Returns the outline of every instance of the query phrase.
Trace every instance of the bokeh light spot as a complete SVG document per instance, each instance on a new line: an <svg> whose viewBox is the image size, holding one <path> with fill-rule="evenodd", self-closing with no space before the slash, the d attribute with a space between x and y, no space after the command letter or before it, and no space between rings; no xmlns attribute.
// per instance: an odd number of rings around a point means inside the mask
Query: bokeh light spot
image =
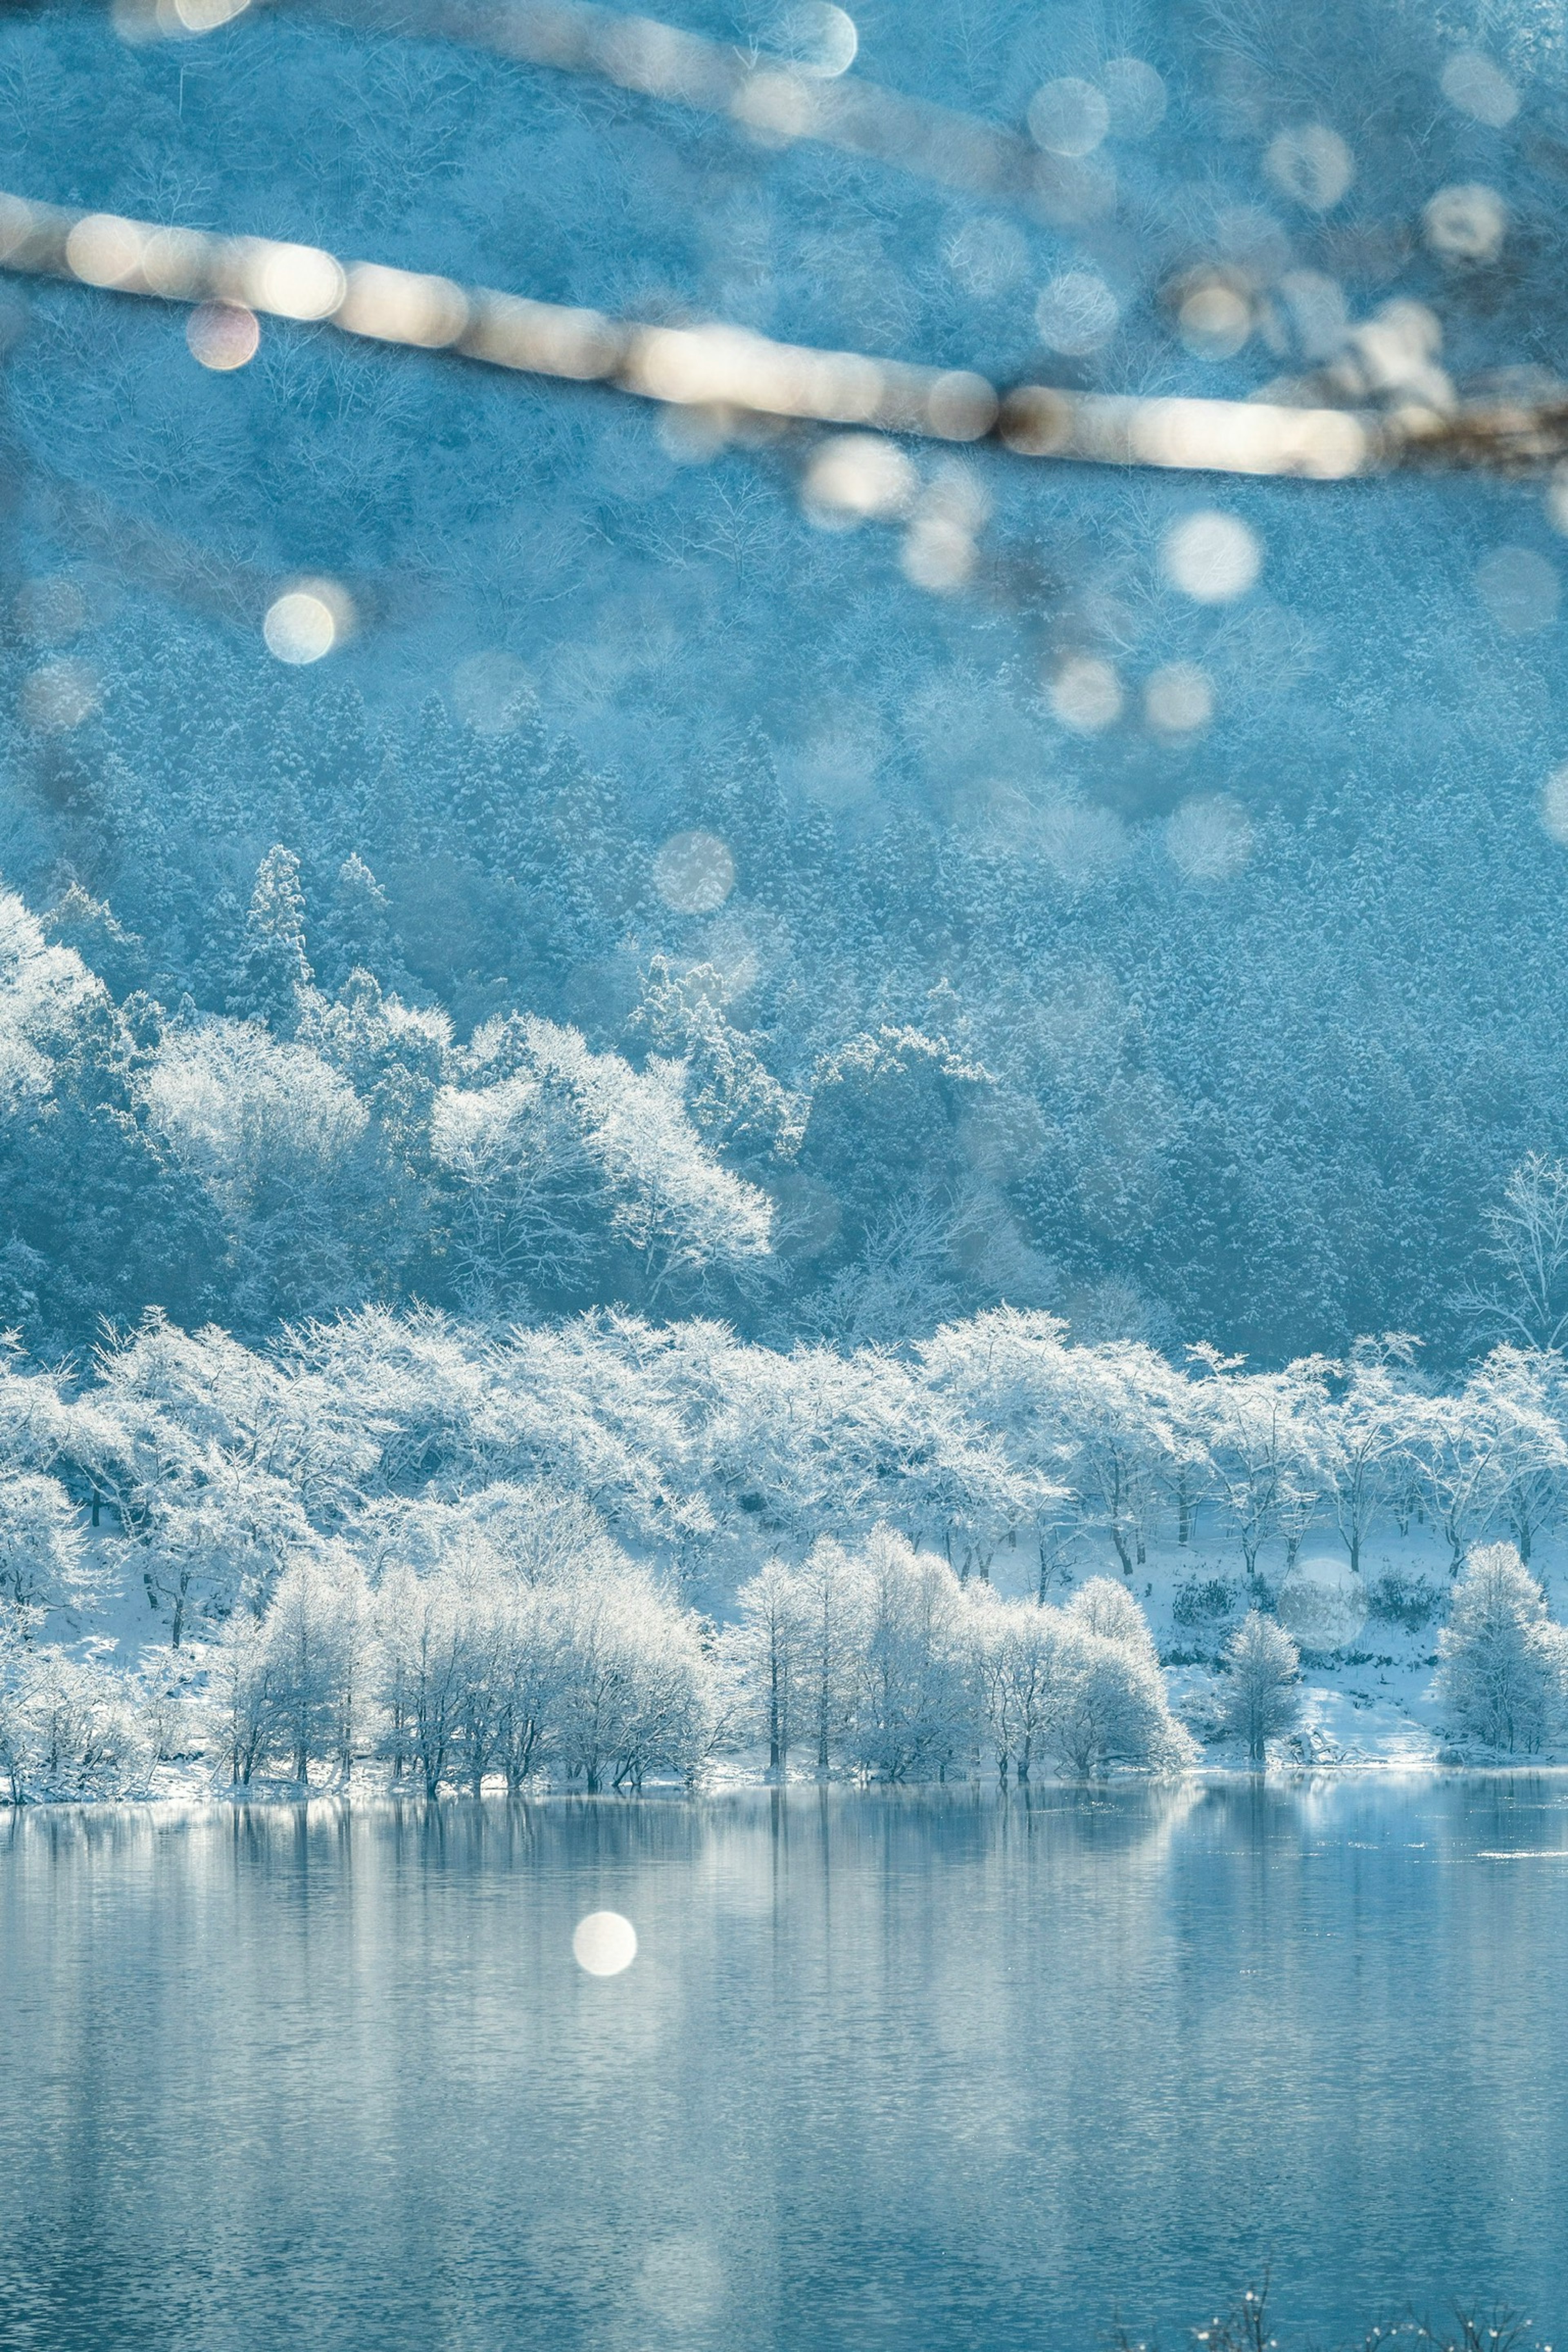
<svg viewBox="0 0 1568 2352"><path fill-rule="evenodd" d="M654 860L654 880L660 898L676 911L687 914L712 913L728 899L735 886L736 873L734 859L726 843L708 831L695 829L676 834L664 843Z"/></svg>
<svg viewBox="0 0 1568 2352"><path fill-rule="evenodd" d="M1216 510L1203 510L1184 518L1167 532L1161 550L1162 567L1167 579L1184 593L1200 603L1225 603L1239 598L1254 585L1261 570L1262 548L1255 533L1239 518Z"/></svg>
<svg viewBox="0 0 1568 2352"><path fill-rule="evenodd" d="M1105 137L1110 123L1110 110L1105 96L1090 83L1070 77L1047 81L1034 96L1027 111L1028 127L1038 147L1060 157L1078 158L1091 152Z"/></svg>
<svg viewBox="0 0 1568 2352"><path fill-rule="evenodd" d="M1212 682L1202 669L1191 664L1173 664L1158 669L1148 678L1144 690L1144 713L1150 726L1158 733L1173 739L1191 735L1205 728L1213 717L1215 699Z"/></svg>
<svg viewBox="0 0 1568 2352"><path fill-rule="evenodd" d="M124 285L134 276L140 265L144 241L142 231L132 222L110 215L88 215L75 222L66 238L65 259L73 275L81 282L108 289Z"/></svg>
<svg viewBox="0 0 1568 2352"><path fill-rule="evenodd" d="M1068 356L1082 356L1100 349L1115 331L1121 315L1117 299L1102 278L1089 270L1075 269L1063 272L1049 281L1038 297L1035 311L1041 337L1047 349Z"/></svg>
<svg viewBox="0 0 1568 2352"><path fill-rule="evenodd" d="M319 248L284 243L259 246L246 274L251 297L257 307L284 317L307 321L330 316L342 302L346 289L344 273L333 256Z"/></svg>
<svg viewBox="0 0 1568 2352"><path fill-rule="evenodd" d="M1266 152L1265 169L1278 189L1305 209L1321 212L1330 210L1345 195L1354 178L1354 162L1348 145L1339 134L1321 123L1312 123L1279 132Z"/></svg>
<svg viewBox="0 0 1568 2352"><path fill-rule="evenodd" d="M459 717L479 733L500 736L515 730L523 714L531 685L528 671L516 657L501 650L489 650L474 655L458 664L453 675L453 700Z"/></svg>
<svg viewBox="0 0 1568 2352"><path fill-rule="evenodd" d="M1489 127L1501 129L1511 121L1520 110L1520 96L1513 83L1485 56L1474 50L1463 50L1451 57L1440 76L1443 94L1455 108Z"/></svg>
<svg viewBox="0 0 1568 2352"><path fill-rule="evenodd" d="M1510 634L1529 634L1549 627L1556 617L1561 599L1560 575L1548 558L1531 549L1509 547L1495 551L1478 566L1475 577L1478 593L1495 625Z"/></svg>
<svg viewBox="0 0 1568 2352"><path fill-rule="evenodd" d="M1253 851L1253 829L1244 808L1228 795L1197 795L1183 803L1165 823L1165 845L1168 857L1186 880L1213 883L1231 878L1246 866Z"/></svg>
<svg viewBox="0 0 1568 2352"><path fill-rule="evenodd" d="M41 643L58 643L77 634L87 624L89 602L79 583L66 575L55 574L26 581L16 593L14 609L16 625L24 634Z"/></svg>
<svg viewBox="0 0 1568 2352"><path fill-rule="evenodd" d="M1078 733L1099 733L1115 722L1122 709L1122 690L1115 667L1101 657L1079 654L1069 657L1059 665L1051 679L1048 691L1052 709L1060 722Z"/></svg>
<svg viewBox="0 0 1568 2352"><path fill-rule="evenodd" d="M1108 104L1110 133L1121 138L1145 137L1159 126L1166 112L1167 96L1165 82L1156 69L1142 58L1129 56L1110 59L1100 70L1100 82Z"/></svg>
<svg viewBox="0 0 1568 2352"><path fill-rule="evenodd" d="M259 343L259 325L253 312L242 305L216 302L200 304L191 311L186 323L186 341L193 356L203 367L215 372L230 372L244 366L254 357Z"/></svg>
<svg viewBox="0 0 1568 2352"><path fill-rule="evenodd" d="M572 1939L573 1957L585 1972L600 1979L623 1973L636 1959L638 1941L632 1923L620 1914L606 1910L591 1913L578 1922Z"/></svg>
<svg viewBox="0 0 1568 2352"><path fill-rule="evenodd" d="M269 606L263 624L264 641L275 657L291 666L307 666L327 656L348 632L352 612L347 600L333 583L306 582L280 594Z"/></svg>
<svg viewBox="0 0 1568 2352"><path fill-rule="evenodd" d="M1563 763L1552 772L1542 786L1540 800L1540 817L1543 828L1551 839L1568 848L1568 763Z"/></svg>
<svg viewBox="0 0 1568 2352"><path fill-rule="evenodd" d="M916 586L936 593L948 593L963 586L973 574L977 558L973 540L962 524L940 514L918 517L906 535L900 558L906 577Z"/></svg>
<svg viewBox="0 0 1568 2352"><path fill-rule="evenodd" d="M1252 331L1251 305L1233 284L1218 278L1204 280L1189 291L1182 300L1177 319L1182 341L1194 356L1215 361L1231 358L1244 347Z"/></svg>
<svg viewBox="0 0 1568 2352"><path fill-rule="evenodd" d="M858 47L858 32L851 16L830 0L799 0L783 12L773 33L771 46L799 72L814 79L836 79L853 65Z"/></svg>
<svg viewBox="0 0 1568 2352"><path fill-rule="evenodd" d="M81 723L99 708L100 689L97 675L87 663L76 660L63 660L46 665L25 680L21 693L22 712L26 723L42 732L68 731Z"/></svg>
<svg viewBox="0 0 1568 2352"><path fill-rule="evenodd" d="M869 517L895 515L907 509L918 483L912 463L895 444L875 434L850 434L832 436L817 446L806 470L803 493L808 513L819 522L842 528Z"/></svg>
<svg viewBox="0 0 1568 2352"><path fill-rule="evenodd" d="M173 12L178 22L186 31L198 34L215 30L242 14L250 4L250 0L173 0Z"/></svg>
<svg viewBox="0 0 1568 2352"><path fill-rule="evenodd" d="M1438 191L1424 207L1422 217L1425 238L1430 250L1449 262L1478 264L1495 260L1504 242L1508 218L1506 205L1496 191L1481 183L1449 185Z"/></svg>

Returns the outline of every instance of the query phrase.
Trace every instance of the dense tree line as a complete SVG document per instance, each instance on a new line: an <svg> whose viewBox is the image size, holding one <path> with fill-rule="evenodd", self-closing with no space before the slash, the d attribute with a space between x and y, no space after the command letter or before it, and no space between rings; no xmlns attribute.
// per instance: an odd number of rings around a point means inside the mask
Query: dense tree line
<svg viewBox="0 0 1568 2352"><path fill-rule="evenodd" d="M920 884L969 911L929 970L886 962L889 927L826 840L721 811L755 896L710 918L678 917L657 895L655 841L624 841L566 787L562 843L503 853L535 865L540 940L513 907L486 943L472 932L473 901L406 893L400 913L359 845L318 816L315 850L262 846L247 876L193 872L181 837L233 852L247 828L237 812L179 804L177 772L145 787L173 829L134 871L110 866L108 901L72 882L37 915L6 900L0 971L9 1137L0 1170L0 1314L45 1350L79 1347L150 1302L264 1339L279 1320L416 1299L493 1321L614 1300L636 1312L720 1311L753 1338L897 1345L1001 1300L1065 1313L1085 1338L1211 1339L1273 1364L1388 1325L1419 1332L1441 1369L1501 1333L1549 1346L1563 1295L1512 1324L1494 1311L1509 1282L1491 1232L1515 1167L1552 1161L1568 1082L1555 982L1514 989L1515 956L1397 915L1397 841L1359 848L1354 870L1281 833L1247 905L1206 911L1139 861L1086 895L950 849ZM1548 932L1556 917L1555 848L1483 836L1481 811L1457 803L1430 813L1455 871ZM400 854L412 878L438 874L440 852L416 831ZM550 792L524 772L506 794L538 826ZM1346 887L1376 897L1381 913L1345 940ZM1300 943L1334 930L1319 978ZM1116 965L1140 963L1136 1003ZM479 957L470 989L450 957Z"/></svg>
<svg viewBox="0 0 1568 2352"><path fill-rule="evenodd" d="M1262 1373L1204 1349L1180 1368L1141 1343L1074 1344L1052 1317L1005 1308L946 1326L909 1354L802 1346L785 1354L744 1341L715 1320L657 1324L605 1312L496 1332L440 1315L369 1308L254 1350L215 1328L189 1334L156 1312L104 1342L88 1367L47 1368L14 1352L0 1367L0 1583L18 1603L48 1599L93 1531L124 1545L179 1634L192 1614L269 1588L293 1554L310 1544L458 1525L547 1486L596 1513L613 1539L661 1567L683 1591L724 1608L761 1553L803 1558L823 1536L858 1539L880 1523L945 1559L963 1581L984 1580L1002 1551L1045 1600L1066 1570L1105 1567L1131 1583L1153 1543L1227 1549L1254 1584L1294 1563L1310 1534L1360 1572L1370 1542L1425 1528L1457 1568L1476 1542L1507 1536L1526 1561L1568 1504L1568 1380L1558 1354L1500 1346L1457 1388L1432 1383L1396 1340Z"/></svg>
<svg viewBox="0 0 1568 2352"><path fill-rule="evenodd" d="M82 1748L99 1782L146 1763L146 1723L178 1720L198 1685L208 1746L216 1708L235 1778L378 1753L414 1784L520 1782L546 1769L590 1789L695 1769L719 1741L763 1746L773 1761L898 1779L969 1769L981 1748L1017 1771L1168 1761L1183 1753L1133 1581L1152 1544L1231 1552L1253 1612L1226 1649L1230 1728L1257 1753L1289 1723L1297 1637L1331 1651L1346 1638L1302 1543L1336 1544L1356 1590L1368 1542L1424 1524L1461 1570L1444 1647L1453 1708L1489 1747L1550 1745L1561 1647L1526 1561L1568 1500L1568 1387L1557 1355L1500 1347L1458 1391L1435 1387L1394 1344L1258 1374L1205 1349L1183 1370L1140 1344L1071 1345L1050 1317L1004 1309L944 1328L913 1354L763 1349L712 1321L660 1326L602 1314L495 1335L442 1317L370 1310L254 1351L216 1328L191 1335L156 1314L102 1345L89 1373L9 1359L0 1369L0 1597L9 1699L55 1760ZM130 1600L158 1636L138 1677L56 1637L107 1591ZM1479 1661L1502 1640L1501 1681Z"/></svg>
<svg viewBox="0 0 1568 2352"><path fill-rule="evenodd" d="M1149 1630L1135 1601L1110 1580L1090 1580L1066 1608L1004 1602L884 1528L856 1550L821 1544L796 1574L770 1564L742 1591L738 1624L720 1633L559 1504L552 1513L535 1496L528 1542L510 1550L504 1517L442 1532L434 1559L393 1545L374 1575L353 1543L320 1547L291 1559L265 1598L253 1594L195 1654L161 1647L132 1675L37 1640L38 1607L0 1604L0 1782L15 1803L31 1797L123 1796L146 1789L156 1759L206 1757L220 1785L327 1780L346 1788L357 1761L378 1759L394 1791L521 1791L545 1779L587 1792L640 1790L649 1774L693 1781L718 1753L766 1747L775 1778L804 1742L820 1777L847 1772L889 1783L967 1777L988 1753L1001 1770L1171 1771L1195 1760L1196 1744L1171 1714Z"/></svg>

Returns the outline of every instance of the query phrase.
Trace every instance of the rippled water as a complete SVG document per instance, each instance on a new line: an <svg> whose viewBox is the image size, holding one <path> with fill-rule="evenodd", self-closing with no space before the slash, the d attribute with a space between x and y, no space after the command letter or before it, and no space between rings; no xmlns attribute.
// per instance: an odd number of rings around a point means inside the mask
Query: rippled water
<svg viewBox="0 0 1568 2352"><path fill-rule="evenodd" d="M1568 1784L1518 1778L1304 1790L770 1796L340 1813L329 1807L160 1821L145 1814L37 1814L0 1825L0 2343L121 2352L480 2352L532 2346L628 2352L1037 2347L1099 2340L1115 2314L1167 2339L1268 2262L1286 2334L1334 2337L1379 2310L1505 2295L1555 2326L1568 2315ZM641 1948L626 1974L595 1979L571 1956L576 1921L597 1907L630 1917Z"/></svg>

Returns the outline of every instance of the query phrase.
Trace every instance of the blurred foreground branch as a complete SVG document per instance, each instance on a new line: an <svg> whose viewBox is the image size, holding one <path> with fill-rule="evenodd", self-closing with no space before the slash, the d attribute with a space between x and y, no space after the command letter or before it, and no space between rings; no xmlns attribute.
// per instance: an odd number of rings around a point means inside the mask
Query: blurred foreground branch
<svg viewBox="0 0 1568 2352"><path fill-rule="evenodd" d="M717 438L752 421L858 426L953 444L994 439L1017 456L1119 466L1333 480L1408 467L1531 473L1568 455L1568 385L1527 400L1462 403L1445 412L1412 402L1380 411L1249 402L1091 394L1029 384L1000 392L981 374L781 343L722 323L679 327L630 321L371 263L345 263L321 248L259 238L234 238L55 207L0 194L0 268L205 310L205 325L193 324L193 349L211 366L240 365L254 349L254 314L327 325L351 335L570 382L595 383L706 417Z"/></svg>

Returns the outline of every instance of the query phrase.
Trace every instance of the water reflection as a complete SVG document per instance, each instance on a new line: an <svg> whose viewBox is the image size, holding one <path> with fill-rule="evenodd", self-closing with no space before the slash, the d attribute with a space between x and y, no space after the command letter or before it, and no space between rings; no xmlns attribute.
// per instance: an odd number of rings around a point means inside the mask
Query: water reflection
<svg viewBox="0 0 1568 2352"><path fill-rule="evenodd" d="M1173 2333L1271 2260L1282 2316L1328 2340L1376 2311L1499 2294L1554 2322L1568 2303L1561 2016L1568 1971L1568 1783L1543 1775L1457 1781L1081 1791L748 1792L717 1800L239 1809L229 1814L51 1811L0 1821L0 2148L14 2225L0 2241L0 2341L70 2347L799 2347L1028 2346L1125 2321ZM599 1911L631 1923L636 1965L595 1976L574 1959L574 1933Z"/></svg>

